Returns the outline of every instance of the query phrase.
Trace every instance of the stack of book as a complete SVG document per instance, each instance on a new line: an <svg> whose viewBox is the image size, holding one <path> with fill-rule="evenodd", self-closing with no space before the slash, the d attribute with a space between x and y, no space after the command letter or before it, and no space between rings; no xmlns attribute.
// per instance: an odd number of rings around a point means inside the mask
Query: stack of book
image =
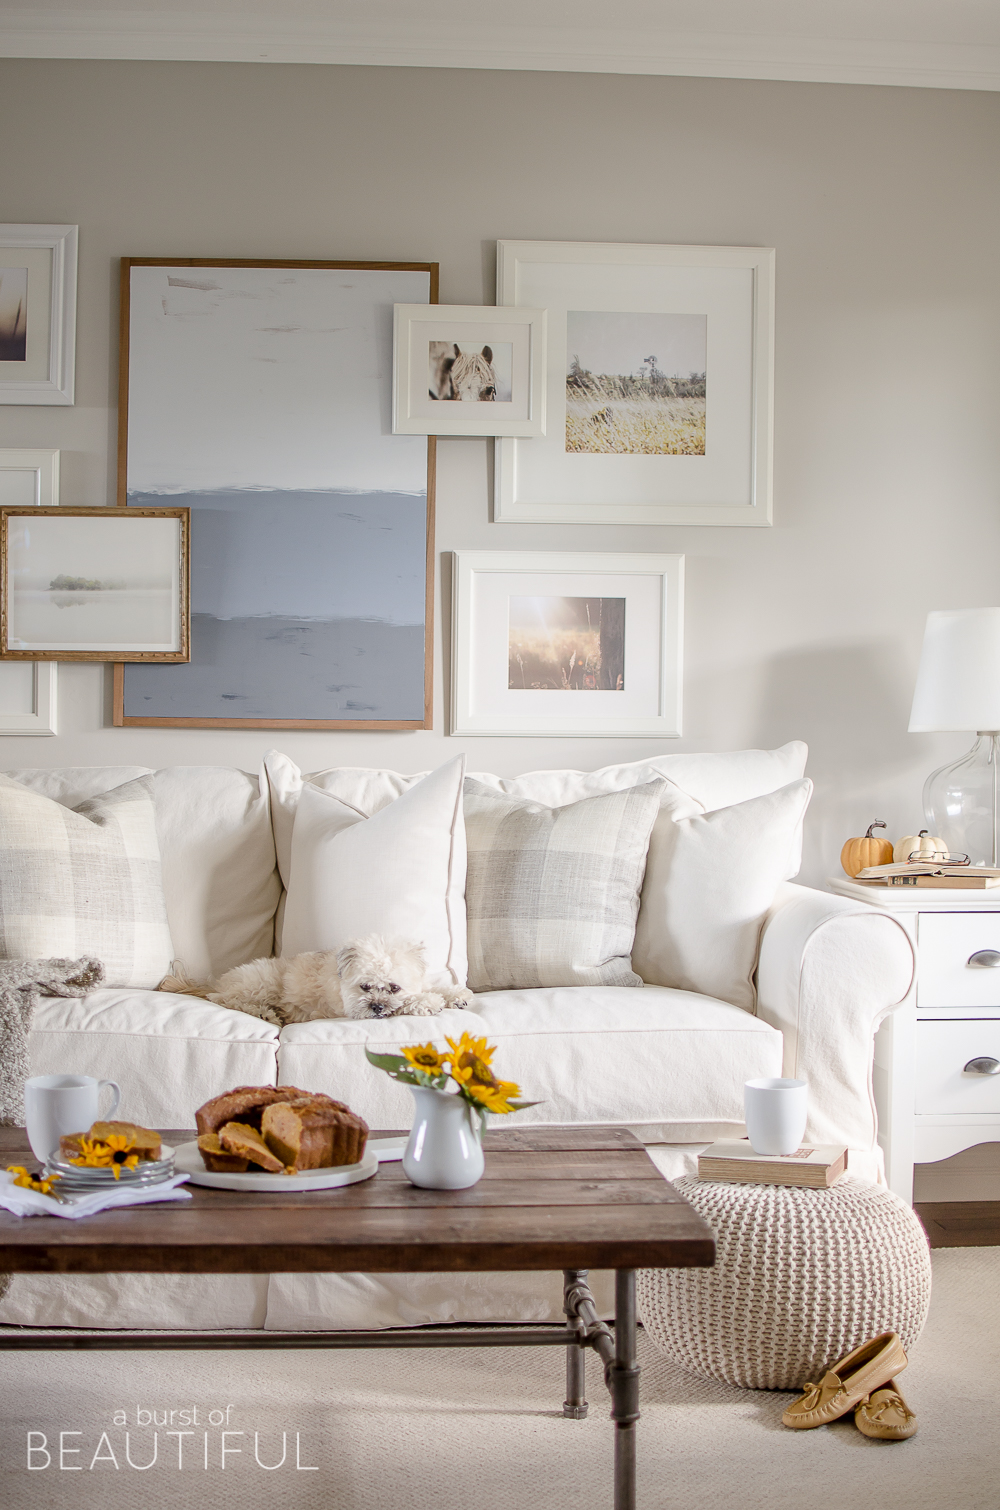
<svg viewBox="0 0 1000 1510"><path fill-rule="evenodd" d="M846 1146L801 1147L790 1155L763 1155L755 1153L749 1140L718 1140L699 1155L698 1170L699 1178L706 1180L758 1184L772 1184L810 1188L828 1188L846 1173L848 1154Z"/></svg>
<svg viewBox="0 0 1000 1510"><path fill-rule="evenodd" d="M879 865L862 869L854 879L860 884L870 886L911 886L936 889L990 889L1000 886L1000 869L940 862L909 862Z"/></svg>

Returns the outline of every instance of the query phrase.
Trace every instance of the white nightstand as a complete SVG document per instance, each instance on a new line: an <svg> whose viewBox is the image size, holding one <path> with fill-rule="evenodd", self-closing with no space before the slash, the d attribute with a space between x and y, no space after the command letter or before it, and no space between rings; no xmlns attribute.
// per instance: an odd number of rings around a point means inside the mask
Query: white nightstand
<svg viewBox="0 0 1000 1510"><path fill-rule="evenodd" d="M827 883L835 893L892 913L911 935L918 959L915 981L904 1003L886 1019L875 1041L874 1089L889 1187L911 1202L914 1164L942 1160L976 1144L1000 1140L1000 889L980 891L864 887L843 876Z"/></svg>

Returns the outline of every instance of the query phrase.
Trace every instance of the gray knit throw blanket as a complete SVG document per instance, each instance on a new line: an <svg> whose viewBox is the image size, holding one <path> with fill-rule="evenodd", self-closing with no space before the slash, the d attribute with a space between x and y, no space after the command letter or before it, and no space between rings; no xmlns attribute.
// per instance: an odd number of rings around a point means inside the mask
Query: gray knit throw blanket
<svg viewBox="0 0 1000 1510"><path fill-rule="evenodd" d="M28 1042L34 1007L39 995L64 996L85 996L104 980L104 966L98 959L85 956L75 960L54 958L45 960L0 960L0 1126L24 1126L24 1084L30 1073Z"/></svg>

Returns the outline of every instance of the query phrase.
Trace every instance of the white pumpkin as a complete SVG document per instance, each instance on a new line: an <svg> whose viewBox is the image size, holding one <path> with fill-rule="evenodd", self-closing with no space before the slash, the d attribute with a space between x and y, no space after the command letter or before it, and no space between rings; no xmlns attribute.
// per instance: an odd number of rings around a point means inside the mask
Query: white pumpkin
<svg viewBox="0 0 1000 1510"><path fill-rule="evenodd" d="M949 852L942 839L930 835L926 829L915 836L905 836L896 843L893 855L894 863L904 863L911 859L921 862L942 861L949 859Z"/></svg>

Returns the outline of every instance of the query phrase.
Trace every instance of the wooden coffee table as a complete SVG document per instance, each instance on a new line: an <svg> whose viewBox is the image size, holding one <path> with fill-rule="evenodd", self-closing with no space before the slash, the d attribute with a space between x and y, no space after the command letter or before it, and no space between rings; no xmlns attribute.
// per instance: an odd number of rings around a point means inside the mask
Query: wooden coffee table
<svg viewBox="0 0 1000 1510"><path fill-rule="evenodd" d="M302 1194L228 1192L190 1185L193 1201L108 1211L86 1219L18 1218L0 1209L0 1272L81 1273L373 1272L563 1270L565 1326L420 1327L373 1331L199 1333L163 1331L151 1334L0 1328L0 1349L299 1348L555 1345L567 1347L566 1417L585 1417L585 1350L596 1350L604 1365L615 1429L614 1510L635 1510L635 1427L639 1417L635 1282L636 1268L711 1266L716 1248L711 1229L658 1172L639 1141L624 1128L491 1130L485 1135L486 1170L479 1184L462 1192L424 1191L410 1186L398 1162L383 1164L374 1179L345 1188ZM591 1268L616 1270L615 1330L599 1318L586 1278ZM1 1129L0 1162L34 1164L21 1129ZM163 1138L174 1146L196 1135L170 1129Z"/></svg>

